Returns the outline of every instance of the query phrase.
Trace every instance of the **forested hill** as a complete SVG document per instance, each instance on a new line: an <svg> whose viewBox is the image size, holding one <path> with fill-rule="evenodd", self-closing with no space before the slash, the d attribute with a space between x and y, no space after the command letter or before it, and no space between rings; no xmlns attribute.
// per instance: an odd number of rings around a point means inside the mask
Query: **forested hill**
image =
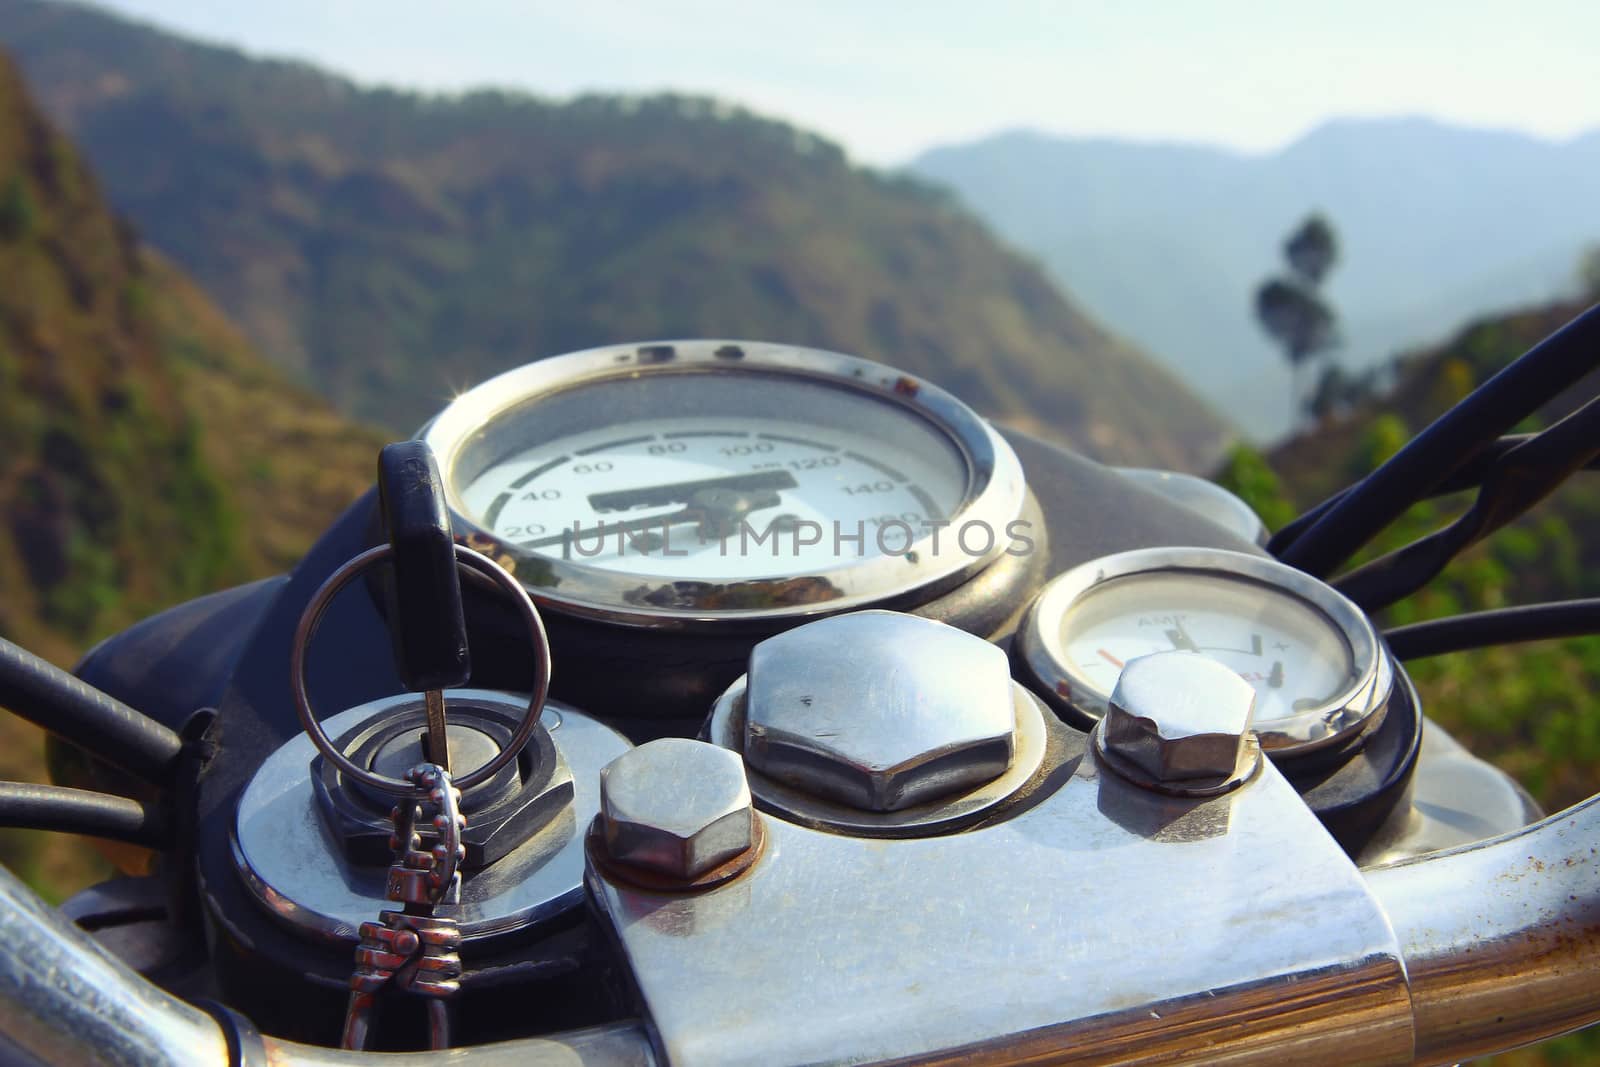
<svg viewBox="0 0 1600 1067"><path fill-rule="evenodd" d="M89 641L172 603L290 566L314 536L372 477L379 436L353 426L253 354L237 332L178 271L143 248L133 230L107 210L95 179L66 140L29 104L16 69L0 54L0 634L66 662Z"/></svg>
<svg viewBox="0 0 1600 1067"><path fill-rule="evenodd" d="M494 91L445 98L366 88L300 64L257 60L231 50L191 42L86 8L27 0L0 0L0 45L13 49L44 106L82 144L119 208L216 298L264 353L352 412L410 432L456 388L535 357L616 341L683 336L755 337L863 353L930 378L992 415L1041 429L1103 458L1193 468L1216 455L1226 434L1222 421L1166 372L1069 305L1034 264L1007 251L950 199L919 183L856 169L836 146L810 134L713 101L682 97L587 97L560 103Z"/></svg>
<svg viewBox="0 0 1600 1067"><path fill-rule="evenodd" d="M107 209L94 178L68 142L29 104L16 68L0 53L0 635L66 666L93 641L173 603L290 567L318 532L371 481L380 436L352 424L259 358L190 281L142 246L134 231ZM0 860L49 894L59 894L103 872L77 838L0 830ZM42 780L41 733L0 712L0 779Z"/></svg>

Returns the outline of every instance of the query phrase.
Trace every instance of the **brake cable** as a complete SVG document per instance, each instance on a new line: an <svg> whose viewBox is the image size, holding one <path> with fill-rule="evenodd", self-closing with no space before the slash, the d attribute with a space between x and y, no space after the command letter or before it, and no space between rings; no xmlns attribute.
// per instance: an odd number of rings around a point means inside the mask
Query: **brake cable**
<svg viewBox="0 0 1600 1067"><path fill-rule="evenodd" d="M150 784L169 786L182 760L184 741L178 733L76 677L0 637L0 706Z"/></svg>
<svg viewBox="0 0 1600 1067"><path fill-rule="evenodd" d="M1339 499L1279 553L1280 560L1316 577L1326 577L1411 506L1441 485L1502 434L1594 369L1600 352L1600 305L1595 305L1532 348L1464 398Z"/></svg>
<svg viewBox="0 0 1600 1067"><path fill-rule="evenodd" d="M1474 504L1454 522L1337 578L1332 585L1370 613L1388 606L1417 591L1439 574L1455 557L1527 511L1561 485L1566 478L1600 456L1600 398L1594 398L1546 430L1510 449L1489 468Z"/></svg>
<svg viewBox="0 0 1600 1067"><path fill-rule="evenodd" d="M1504 435L1492 442L1449 477L1428 493L1424 499L1432 499L1480 487L1489 470L1508 453L1538 435L1532 433ZM1272 556L1280 557L1287 547L1354 489L1353 485L1339 489L1286 524L1273 534L1265 547ZM1592 471L1600 470L1600 456L1583 465L1583 470Z"/></svg>
<svg viewBox="0 0 1600 1067"><path fill-rule="evenodd" d="M1600 632L1600 597L1532 604L1465 614L1406 625L1386 631L1384 636L1396 659L1411 660L1493 645L1585 636Z"/></svg>

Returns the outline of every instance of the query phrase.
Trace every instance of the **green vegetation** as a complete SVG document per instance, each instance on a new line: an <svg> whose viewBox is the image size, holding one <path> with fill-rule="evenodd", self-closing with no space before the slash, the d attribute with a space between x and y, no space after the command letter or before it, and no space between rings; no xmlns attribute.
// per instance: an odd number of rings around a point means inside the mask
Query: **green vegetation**
<svg viewBox="0 0 1600 1067"><path fill-rule="evenodd" d="M885 178L851 165L837 145L716 100L669 94L648 97L586 96L563 104L496 90L447 97L365 88L300 64L259 61L227 49L192 44L85 8L23 0L0 0L0 42L18 55L43 103L81 144L119 205L144 234L212 293L263 353L348 411L408 434L435 411L451 391L537 357L604 344L664 337L729 336L785 341L869 355L925 376L992 414L1120 462L1199 469L1218 457L1228 436L1222 422L1167 373L1107 334L1060 297L1034 264L1005 250L949 197L908 177Z"/></svg>
<svg viewBox="0 0 1600 1067"><path fill-rule="evenodd" d="M38 211L26 183L20 174L12 174L0 190L0 238L9 241L21 241L33 237L38 224Z"/></svg>
<svg viewBox="0 0 1600 1067"><path fill-rule="evenodd" d="M14 68L0 58L0 286L0 633L65 666L91 643L173 603L284 568L367 482L379 437L349 425L255 357L225 320L175 270L146 253L102 202L94 181L67 143L29 106ZM60 836L0 833L0 857L53 899L106 869L94 853ZM40 732L8 716L0 716L0 777L41 780Z"/></svg>
<svg viewBox="0 0 1600 1067"><path fill-rule="evenodd" d="M1429 714L1472 750L1519 779L1549 812L1584 800L1600 788L1600 636L1466 652L1408 663ZM1416 431L1582 308L1559 305L1472 324L1441 349L1409 356L1396 366L1396 385L1389 395L1322 423L1279 448L1267 461L1235 452L1223 480L1268 516L1299 512L1388 458ZM1513 604L1600 594L1600 475L1580 474L1528 515L1463 555L1427 589L1395 605L1386 614L1386 626ZM1354 563L1399 547L1452 519L1470 502L1464 494L1414 506ZM1504 1056L1499 1062L1531 1065L1588 1062L1600 1055L1600 1030L1593 1030ZM1598 391L1592 378L1542 411L1524 430L1559 419Z"/></svg>

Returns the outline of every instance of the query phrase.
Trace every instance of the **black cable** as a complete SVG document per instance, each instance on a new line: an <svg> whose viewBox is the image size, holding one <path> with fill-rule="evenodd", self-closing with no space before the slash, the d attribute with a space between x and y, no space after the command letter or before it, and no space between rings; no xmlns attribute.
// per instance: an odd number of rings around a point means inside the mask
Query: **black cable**
<svg viewBox="0 0 1600 1067"><path fill-rule="evenodd" d="M0 826L83 834L161 849L170 843L167 822L161 810L128 798L77 789L18 782L0 781Z"/></svg>
<svg viewBox="0 0 1600 1067"><path fill-rule="evenodd" d="M166 785L176 765L183 742L177 733L10 642L0 639L0 706L120 768L154 784Z"/></svg>
<svg viewBox="0 0 1600 1067"><path fill-rule="evenodd" d="M1492 467L1514 449L1538 436L1537 432L1502 436L1482 450L1447 479L1435 488L1432 495L1440 496L1475 488L1481 486ZM1580 469L1591 471L1600 470L1600 457L1592 457Z"/></svg>
<svg viewBox="0 0 1600 1067"><path fill-rule="evenodd" d="M1316 577L1324 577L1347 560L1404 511L1448 479L1494 439L1589 372L1600 362L1600 307L1588 309L1491 378L1438 419L1329 508L1305 532L1284 548L1279 559Z"/></svg>
<svg viewBox="0 0 1600 1067"><path fill-rule="evenodd" d="M1383 634L1397 659L1410 660L1492 645L1592 635L1600 631L1600 597L1504 608L1421 622L1391 629Z"/></svg>
<svg viewBox="0 0 1600 1067"><path fill-rule="evenodd" d="M1511 522L1555 490L1570 475L1600 455L1600 399L1596 397L1540 434L1518 444L1491 466L1471 507L1452 523L1336 579L1334 587L1369 612L1377 611L1417 591L1441 572L1461 552Z"/></svg>
<svg viewBox="0 0 1600 1067"><path fill-rule="evenodd" d="M1311 507L1274 533L1265 547L1270 554L1281 559L1283 553L1336 504L1355 489L1361 483L1356 483L1341 489Z"/></svg>
<svg viewBox="0 0 1600 1067"><path fill-rule="evenodd" d="M1479 487L1493 465L1514 448L1537 435L1531 434L1504 435L1490 444L1429 493L1432 498ZM1272 537L1266 548L1277 557L1343 496L1352 491L1355 486L1347 486L1326 498L1281 528ZM1583 469L1591 471L1600 470L1600 456L1584 465Z"/></svg>

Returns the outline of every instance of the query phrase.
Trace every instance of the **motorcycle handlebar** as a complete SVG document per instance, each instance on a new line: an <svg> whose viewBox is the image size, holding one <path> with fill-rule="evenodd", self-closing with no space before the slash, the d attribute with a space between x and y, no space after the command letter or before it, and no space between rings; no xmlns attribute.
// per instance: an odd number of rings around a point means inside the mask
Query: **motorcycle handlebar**
<svg viewBox="0 0 1600 1067"><path fill-rule="evenodd" d="M340 1067L449 1063L472 1067L656 1067L657 1060L640 1024L628 1022L450 1052L403 1054L354 1053L303 1044L263 1035L243 1044L218 1019L153 985L108 953L58 911L48 906L12 873L0 865L0 1062L87 1067L192 1067L198 1065Z"/></svg>
<svg viewBox="0 0 1600 1067"><path fill-rule="evenodd" d="M1412 1006L1418 1063L1449 1063L1542 1040L1600 1020L1600 799L1599 795L1522 830L1480 842L1366 872L1366 880L1390 920L1404 957Z"/></svg>
<svg viewBox="0 0 1600 1067"><path fill-rule="evenodd" d="M1546 1038L1600 1020L1600 796L1515 833L1365 872L1368 884L1392 924L1404 958L1412 1010L1416 1063L1448 1063ZM0 867L0 1040L39 1063L168 1065L265 1061L273 1064L370 1065L377 1054L350 1053L261 1036L253 1053L241 1050L217 1019L155 987L121 963ZM659 1062L642 1023L631 1022L445 1053L464 1067L558 1064L592 1067L651 1067ZM407 1063L416 1057L383 1054L383 1062ZM429 1062L438 1062L438 1053L418 1053Z"/></svg>

